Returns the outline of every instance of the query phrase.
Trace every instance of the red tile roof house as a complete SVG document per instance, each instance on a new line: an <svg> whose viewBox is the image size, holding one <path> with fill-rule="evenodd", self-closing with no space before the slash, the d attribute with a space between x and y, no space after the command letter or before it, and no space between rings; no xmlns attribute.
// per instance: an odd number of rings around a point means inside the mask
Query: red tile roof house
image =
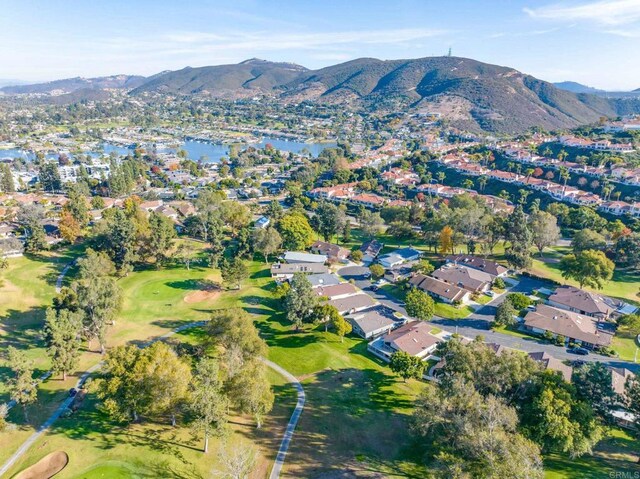
<svg viewBox="0 0 640 479"><path fill-rule="evenodd" d="M553 294L548 299L548 304L555 307L600 319L608 319L617 309L613 300L609 298L571 286L563 286L557 288Z"/></svg>
<svg viewBox="0 0 640 479"><path fill-rule="evenodd" d="M351 251L338 245L322 241L315 241L311 246L311 252L315 254L319 254L327 256L329 261L338 262L346 261Z"/></svg>
<svg viewBox="0 0 640 479"><path fill-rule="evenodd" d="M543 334L547 331L551 333L554 337L558 335L564 336L568 341L580 344L584 347L591 349L597 347L609 346L613 337L613 333L608 331L601 330L597 319L570 311L560 309L547 305L538 305L535 311L528 312L524 319L524 329L536 334Z"/></svg>
<svg viewBox="0 0 640 479"><path fill-rule="evenodd" d="M472 292L484 292L489 290L495 276L488 273L461 265L455 265L450 263L444 265L433 272L431 276L445 282L468 290Z"/></svg>
<svg viewBox="0 0 640 479"><path fill-rule="evenodd" d="M412 356L425 360L431 357L442 340L430 333L431 329L430 325L421 321L414 321L406 324L394 330L375 340L368 345L368 350L385 361L390 361L391 357L395 352L402 351Z"/></svg>
<svg viewBox="0 0 640 479"><path fill-rule="evenodd" d="M446 303L452 304L455 303L465 304L469 302L471 298L471 292L468 290L422 274L415 274L409 281L410 286L417 288Z"/></svg>

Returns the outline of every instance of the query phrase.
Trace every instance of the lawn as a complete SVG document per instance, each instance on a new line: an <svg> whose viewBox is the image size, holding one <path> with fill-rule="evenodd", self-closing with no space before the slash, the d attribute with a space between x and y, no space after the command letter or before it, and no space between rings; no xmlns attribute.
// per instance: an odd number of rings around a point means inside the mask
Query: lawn
<svg viewBox="0 0 640 479"><path fill-rule="evenodd" d="M640 297L638 296L640 287L640 275L627 271L616 268L614 272L613 277L610 281L605 284L603 290L593 290L599 293L633 303L640 304ZM546 261L542 261L538 256L533 260L532 273L558 282L562 284L567 284L579 287L578 283L572 280L567 280L562 277L559 267L559 263L555 261L560 259L564 255L571 251L569 248L557 247L550 253L545 253ZM591 289L587 287L583 289Z"/></svg>
<svg viewBox="0 0 640 479"><path fill-rule="evenodd" d="M572 479L578 477L582 479L599 479L607 477L638 477L640 473L640 467L636 462L640 452L640 442L621 429L614 429L609 437L601 442L595 449L593 456L589 456L573 459L555 454L545 456L545 479ZM615 473L627 475L616 476Z"/></svg>
<svg viewBox="0 0 640 479"><path fill-rule="evenodd" d="M171 428L168 424L144 423L124 427L114 424L97 409L90 395L82 408L72 417L59 420L28 452L12 470L13 473L35 462L48 453L57 450L66 450L74 467L60 473L60 478L137 477L209 477L223 440L215 440L210 444L211 452L205 457L200 450L202 443L201 438L194 438L186 427ZM108 346L134 341L139 341L163 334L178 325L197 320L206 319L214 308L220 296L216 294L199 302L186 302L185 298L206 284L220 280L215 270L203 267L193 267L188 271L183 267L170 267L161 270L151 269L134 272L119 281L124 293L123 308L107 338ZM230 433L226 439L231 447L241 441L254 443L258 447L260 460L255 477L264 477L269 471L280 441L282 433L295 404L295 390L277 374L270 371L270 378L276 394L276 404L263 429L257 432L250 419L243 417L232 418ZM23 424L21 412L16 407L12 412L12 420L19 426L14 430L0 434L0 460L6 459L33 431L33 426L41 423L62 400L77 377L71 377L66 383L53 378L40 385L39 403L30 408L32 420L30 425ZM41 278L40 270L57 272L60 268L57 261L48 260L34 266L32 259L12 261L9 271L25 270L24 277ZM193 344L199 342L203 334L202 330L194 329L179 334L170 340ZM84 352L79 369L81 372L101 358L95 352ZM44 291L40 294L42 306L49 304L54 294L53 287L34 288ZM45 351L39 350L38 355L43 356ZM25 345L31 339L26 336Z"/></svg>
<svg viewBox="0 0 640 479"><path fill-rule="evenodd" d="M473 313L474 309L467 305L456 306L446 303L438 301L435 301L435 310L434 314L437 316L448 319L461 319L466 317Z"/></svg>

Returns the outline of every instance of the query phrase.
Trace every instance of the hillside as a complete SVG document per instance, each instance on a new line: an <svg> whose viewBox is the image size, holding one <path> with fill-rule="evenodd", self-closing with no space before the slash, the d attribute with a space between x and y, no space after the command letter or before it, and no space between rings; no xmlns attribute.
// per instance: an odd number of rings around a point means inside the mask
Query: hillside
<svg viewBox="0 0 640 479"><path fill-rule="evenodd" d="M238 64L230 65L209 66L196 68L187 67L181 70L169 72L157 75L148 82L133 90L132 94L136 95L146 92L165 92L188 95L195 94L209 94L222 97L236 97L253 95L257 93L270 93L277 87L290 81L298 76L307 69L299 65L288 63L278 63L255 59L250 59Z"/></svg>
<svg viewBox="0 0 640 479"><path fill-rule="evenodd" d="M572 81L566 81L562 82L557 82L553 83L557 88L575 93L591 93L602 92L605 90L598 89Z"/></svg>
<svg viewBox="0 0 640 479"><path fill-rule="evenodd" d="M128 89L131 95L162 94L213 96L230 99L266 95L284 102L312 101L335 104L384 113L401 111L440 112L449 124L462 130L504 133L519 133L535 126L550 130L569 128L596 121L602 116L613 116L640 112L640 94L631 92L618 95L600 91L572 82L562 82L561 88L510 68L457 57L429 57L409 60L381 60L373 58L362 58L312 71L298 64L252 59L236 64L200 67L161 72L147 78L122 75L92 79L76 78L35 85L27 85L1 88L1 92L8 94L31 93L56 93L56 102L78 101L84 96L91 99L101 99L106 88Z"/></svg>
<svg viewBox="0 0 640 479"><path fill-rule="evenodd" d="M53 81L44 83L34 84L6 86L0 89L1 92L8 95L15 94L66 94L81 90L129 89L134 88L144 83L146 77L130 75L115 75L106 77L88 78L78 77Z"/></svg>

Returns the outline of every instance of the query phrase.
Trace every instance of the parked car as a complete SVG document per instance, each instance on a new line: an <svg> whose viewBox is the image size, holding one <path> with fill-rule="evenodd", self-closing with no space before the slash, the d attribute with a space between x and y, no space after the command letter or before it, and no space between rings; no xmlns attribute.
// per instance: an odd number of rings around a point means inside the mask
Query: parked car
<svg viewBox="0 0 640 479"><path fill-rule="evenodd" d="M387 281L383 279L380 279L374 283L371 287L371 288L373 291L377 291L378 289L387 284L389 284L388 281Z"/></svg>
<svg viewBox="0 0 640 479"><path fill-rule="evenodd" d="M488 296L493 298L494 296L495 298L496 294L494 291L488 290L490 291L485 291L484 294Z"/></svg>
<svg viewBox="0 0 640 479"><path fill-rule="evenodd" d="M589 354L589 350L585 348L579 347L573 347L575 348L570 348L569 347L568 352L579 355L585 356Z"/></svg>

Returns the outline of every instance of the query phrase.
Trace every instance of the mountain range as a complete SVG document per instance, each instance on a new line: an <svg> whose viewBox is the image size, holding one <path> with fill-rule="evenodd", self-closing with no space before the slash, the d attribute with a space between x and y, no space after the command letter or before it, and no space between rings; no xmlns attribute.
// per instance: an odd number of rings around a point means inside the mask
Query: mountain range
<svg viewBox="0 0 640 479"><path fill-rule="evenodd" d="M233 99L258 96L268 96L284 102L310 101L343 105L350 108L381 112L439 112L446 118L449 124L464 130L506 133L518 133L535 126L549 130L567 128L597 121L601 117L640 112L640 100L637 95L621 98L606 98L600 91L570 81L555 85L510 68L457 57L428 57L408 60L381 60L373 58L362 58L316 70L310 70L297 64L251 59L238 64L201 67L162 72L151 77L121 75L91 79L77 78L40 84L0 88L6 94L62 92L75 101L85 93L95 94L108 89L123 89L133 96L144 96L161 94L209 96Z"/></svg>

